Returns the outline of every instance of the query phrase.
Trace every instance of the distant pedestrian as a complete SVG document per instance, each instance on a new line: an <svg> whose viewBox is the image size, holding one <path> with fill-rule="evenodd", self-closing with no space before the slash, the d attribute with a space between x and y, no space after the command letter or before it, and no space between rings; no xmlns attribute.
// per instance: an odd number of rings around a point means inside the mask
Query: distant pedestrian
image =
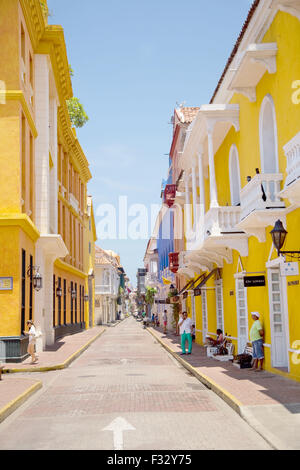
<svg viewBox="0 0 300 470"><path fill-rule="evenodd" d="M167 310L164 310L163 319L164 329L164 333L168 332L167 331L167 319L168 321L167 314Z"/></svg>
<svg viewBox="0 0 300 470"><path fill-rule="evenodd" d="M152 317L152 325L155 326L155 315L153 312Z"/></svg>
<svg viewBox="0 0 300 470"><path fill-rule="evenodd" d="M28 320L27 323L28 329L29 327L29 331L27 334L24 330L24 334L29 337L29 342L27 351L30 355L32 360L31 364L35 364L38 360L38 359L35 353L37 335L34 323L30 320Z"/></svg>
<svg viewBox="0 0 300 470"><path fill-rule="evenodd" d="M251 312L251 316L254 321L250 331L250 341L252 342L253 352L253 358L254 360L252 368L253 370L258 372L263 370L264 354L263 346L264 340L263 341L264 333L263 328L261 323L259 319L261 315L257 312ZM260 366L257 365L260 363Z"/></svg>
<svg viewBox="0 0 300 470"><path fill-rule="evenodd" d="M191 332L192 336L192 341L195 342L195 324L194 325L193 323Z"/></svg>
<svg viewBox="0 0 300 470"><path fill-rule="evenodd" d="M188 351L187 355L192 353L192 320L188 317L187 312L184 311L181 316L179 320L178 325L180 330L181 340L181 345L182 351L181 355L185 355L186 353L186 341L188 341Z"/></svg>
<svg viewBox="0 0 300 470"><path fill-rule="evenodd" d="M159 327L160 322L159 324L159 318L158 314L156 314L155 319L155 323L156 327Z"/></svg>

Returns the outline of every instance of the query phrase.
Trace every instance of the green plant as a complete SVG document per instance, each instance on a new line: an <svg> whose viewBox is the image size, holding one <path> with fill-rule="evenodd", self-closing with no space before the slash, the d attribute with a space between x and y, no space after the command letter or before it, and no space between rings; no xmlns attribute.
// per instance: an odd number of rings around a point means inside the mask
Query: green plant
<svg viewBox="0 0 300 470"><path fill-rule="evenodd" d="M84 126L89 119L89 118L85 112L83 107L79 101L77 97L72 97L71 99L67 100L67 105L70 117L71 122L76 128L80 128Z"/></svg>
<svg viewBox="0 0 300 470"><path fill-rule="evenodd" d="M172 303L173 317L172 325L175 329L179 320L180 304L179 302L174 302L176 303ZM178 291L175 287L174 289L170 290L168 294L168 298L178 297Z"/></svg>
<svg viewBox="0 0 300 470"><path fill-rule="evenodd" d="M145 297L146 303L152 306L154 302L155 296L157 292L158 291L154 288L151 288L147 287L146 295Z"/></svg>
<svg viewBox="0 0 300 470"><path fill-rule="evenodd" d="M175 329L176 328L179 320L180 304L178 303L174 303L173 305L172 303L173 315L173 320L172 325Z"/></svg>

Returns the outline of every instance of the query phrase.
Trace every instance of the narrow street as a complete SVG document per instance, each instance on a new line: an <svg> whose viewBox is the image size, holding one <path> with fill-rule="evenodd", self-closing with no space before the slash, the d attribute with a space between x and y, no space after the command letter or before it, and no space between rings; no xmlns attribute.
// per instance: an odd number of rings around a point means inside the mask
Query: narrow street
<svg viewBox="0 0 300 470"><path fill-rule="evenodd" d="M43 381L43 388L0 425L0 449L5 450L137 450L242 449L269 449L269 445L225 403L177 363L138 322L131 317L115 327L110 328L81 355L68 369L41 374L29 374Z"/></svg>

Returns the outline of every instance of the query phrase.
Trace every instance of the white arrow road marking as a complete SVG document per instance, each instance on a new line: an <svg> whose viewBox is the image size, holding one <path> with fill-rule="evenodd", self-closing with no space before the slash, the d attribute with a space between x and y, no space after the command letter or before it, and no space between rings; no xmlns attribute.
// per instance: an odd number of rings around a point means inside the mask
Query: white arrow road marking
<svg viewBox="0 0 300 470"><path fill-rule="evenodd" d="M124 358L123 360L122 358L120 362L124 365L127 364L128 360Z"/></svg>
<svg viewBox="0 0 300 470"><path fill-rule="evenodd" d="M124 431L133 431L137 428L135 428L123 418L119 417L114 420L106 427L102 430L105 431L111 431L113 432L114 444L114 450L123 450L123 435Z"/></svg>

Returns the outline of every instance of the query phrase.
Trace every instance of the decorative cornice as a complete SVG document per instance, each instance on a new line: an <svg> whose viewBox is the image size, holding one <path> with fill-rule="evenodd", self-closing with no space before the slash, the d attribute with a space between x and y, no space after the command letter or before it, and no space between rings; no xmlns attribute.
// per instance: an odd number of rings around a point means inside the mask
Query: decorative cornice
<svg viewBox="0 0 300 470"><path fill-rule="evenodd" d="M19 101L22 106L23 111L26 117L30 127L32 133L35 138L39 135L38 134L32 114L30 110L26 99L23 91L21 90L0 90L0 102L6 103L4 102L9 101Z"/></svg>
<svg viewBox="0 0 300 470"><path fill-rule="evenodd" d="M37 49L37 53L48 54L50 57L60 100L62 102L71 98L73 94L69 65L63 28L57 25L48 25L44 30L44 32Z"/></svg>
<svg viewBox="0 0 300 470"><path fill-rule="evenodd" d="M39 0L20 0L20 2L27 27L31 42L35 51L43 34L45 27L45 22L43 14Z"/></svg>
<svg viewBox="0 0 300 470"><path fill-rule="evenodd" d="M36 242L40 236L40 233L34 224L29 217L25 214L19 214L14 213L10 214L0 214L0 227L9 226L15 226L19 227L30 237L33 242Z"/></svg>
<svg viewBox="0 0 300 470"><path fill-rule="evenodd" d="M71 155L74 165L85 182L89 181L92 176L89 169L89 165L77 138L73 133L68 111L66 104L66 100L70 99L73 95L72 85L63 28L57 25L47 25L44 20L43 13L39 0L20 0L28 30L35 53L49 55L57 88L60 104L58 111L58 116L61 126L61 133ZM37 134L34 122L29 110L24 95L19 98L12 96L10 99L20 99L25 113L27 117L33 133L36 138Z"/></svg>
<svg viewBox="0 0 300 470"><path fill-rule="evenodd" d="M67 263L60 259L57 259L54 264L56 268L61 269L70 273L76 276L80 277L84 279L88 278L88 273L86 273L82 271Z"/></svg>
<svg viewBox="0 0 300 470"><path fill-rule="evenodd" d="M92 177L91 173L89 169L89 164L84 153L76 136L72 130L69 114L65 103L58 108L58 118L59 126L58 126L60 138L65 144L70 152L70 156L74 165L79 172L84 182L88 182Z"/></svg>

